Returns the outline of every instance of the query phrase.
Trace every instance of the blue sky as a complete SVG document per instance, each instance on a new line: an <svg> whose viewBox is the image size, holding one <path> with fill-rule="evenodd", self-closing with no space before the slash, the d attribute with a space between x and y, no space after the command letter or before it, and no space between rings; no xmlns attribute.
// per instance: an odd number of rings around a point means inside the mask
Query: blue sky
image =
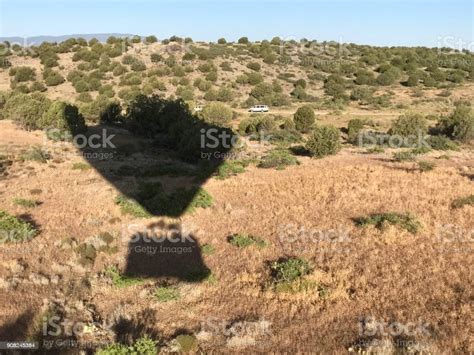
<svg viewBox="0 0 474 355"><path fill-rule="evenodd" d="M233 41L242 36L248 36L252 41L279 36L283 38L329 40L377 45L393 45L458 46L457 42L462 40L464 48L474 49L474 9L472 0L327 0L323 1L313 0L252 0L162 0L46 0L42 1L24 0L0 0L0 36L60 35L82 33L106 33L115 32L145 35L154 33L159 38L166 38L172 35L189 36L196 40L216 40L221 36Z"/></svg>

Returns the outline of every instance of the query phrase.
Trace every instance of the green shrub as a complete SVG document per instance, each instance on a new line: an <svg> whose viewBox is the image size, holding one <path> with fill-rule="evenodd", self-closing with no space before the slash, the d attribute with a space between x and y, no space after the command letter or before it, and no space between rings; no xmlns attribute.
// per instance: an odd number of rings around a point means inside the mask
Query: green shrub
<svg viewBox="0 0 474 355"><path fill-rule="evenodd" d="M226 87L222 87L218 90L216 99L219 101L224 102L229 102L233 100L234 95L231 89Z"/></svg>
<svg viewBox="0 0 474 355"><path fill-rule="evenodd" d="M368 217L364 217L355 219L356 225L362 227L369 225L373 225L377 228L382 230L386 228L387 225L394 225L399 226L404 229L413 234L416 234L422 226L420 222L412 215L407 213L403 213L389 212L390 213L373 214Z"/></svg>
<svg viewBox="0 0 474 355"><path fill-rule="evenodd" d="M81 92L77 97L77 101L84 103L89 103L93 101L93 99L90 93L86 92Z"/></svg>
<svg viewBox="0 0 474 355"><path fill-rule="evenodd" d="M313 157L321 158L330 155L335 154L339 151L341 147L339 139L339 131L336 127L330 126L316 126L311 134L308 139L305 147Z"/></svg>
<svg viewBox="0 0 474 355"><path fill-rule="evenodd" d="M35 200L20 198L16 198L12 201L15 205L27 208L33 208L39 206L39 202Z"/></svg>
<svg viewBox="0 0 474 355"><path fill-rule="evenodd" d="M275 168L281 170L288 166L297 165L300 163L288 150L284 149L273 149L263 157L261 161L258 165L258 167L263 168Z"/></svg>
<svg viewBox="0 0 474 355"><path fill-rule="evenodd" d="M41 83L36 81L31 84L29 92L42 92L47 91L47 88Z"/></svg>
<svg viewBox="0 0 474 355"><path fill-rule="evenodd" d="M250 95L251 96L255 98L258 102L264 102L268 104L270 104L272 93L273 95L273 89L272 85L265 83L259 83L251 90Z"/></svg>
<svg viewBox="0 0 474 355"><path fill-rule="evenodd" d="M114 266L108 266L105 271L105 275L109 277L112 281L113 285L118 288L123 288L143 283L144 279L128 276L123 274Z"/></svg>
<svg viewBox="0 0 474 355"><path fill-rule="evenodd" d="M254 71L260 71L261 67L261 65L257 62L251 62L247 64L247 68L248 68Z"/></svg>
<svg viewBox="0 0 474 355"><path fill-rule="evenodd" d="M122 214L130 215L137 218L146 218L151 217L151 214L144 208L135 200L122 195L120 195L115 198L115 203L120 206Z"/></svg>
<svg viewBox="0 0 474 355"><path fill-rule="evenodd" d="M273 282L276 283L293 282L307 275L312 271L312 267L306 260L299 258L290 258L286 259L281 259L272 263L271 263L270 267L272 275Z"/></svg>
<svg viewBox="0 0 474 355"><path fill-rule="evenodd" d="M348 123L348 141L353 144L354 144L358 141L358 137L360 132L364 127L364 121L360 119L351 119Z"/></svg>
<svg viewBox="0 0 474 355"><path fill-rule="evenodd" d="M194 99L194 88L189 86L179 86L176 90L176 96L177 96L186 101L189 101Z"/></svg>
<svg viewBox="0 0 474 355"><path fill-rule="evenodd" d="M43 128L53 128L61 130L69 131L74 134L84 133L87 129L84 118L79 112L78 108L76 106L63 102L59 101L55 101L49 108L41 117L40 126Z"/></svg>
<svg viewBox="0 0 474 355"><path fill-rule="evenodd" d="M399 135L403 137L414 136L418 136L421 134L426 134L428 130L427 123L426 119L420 114L406 114L401 116L393 122L389 131L389 134L394 135Z"/></svg>
<svg viewBox="0 0 474 355"><path fill-rule="evenodd" d="M126 73L127 72L127 68L124 66L120 64L119 64L115 66L112 72L113 75L116 76L120 76Z"/></svg>
<svg viewBox="0 0 474 355"><path fill-rule="evenodd" d="M22 242L30 240L38 234L37 229L31 224L11 215L4 211L0 210L0 244L7 243L11 243Z"/></svg>
<svg viewBox="0 0 474 355"><path fill-rule="evenodd" d="M256 85L264 81L262 74L255 72L251 72L246 74L247 82L251 85Z"/></svg>
<svg viewBox="0 0 474 355"><path fill-rule="evenodd" d="M202 244L201 251L202 255L211 255L215 253L215 247L213 245L209 244L204 244L203 246Z"/></svg>
<svg viewBox="0 0 474 355"><path fill-rule="evenodd" d="M123 120L122 114L122 109L121 105L117 102L110 102L100 111L99 115L99 119L100 123L105 124L117 124L122 122Z"/></svg>
<svg viewBox="0 0 474 355"><path fill-rule="evenodd" d="M301 132L308 132L313 126L315 122L315 114L313 108L310 106L303 106L299 108L298 108L294 116L293 120L295 124L296 129Z"/></svg>
<svg viewBox="0 0 474 355"><path fill-rule="evenodd" d="M375 79L373 73L366 70L360 69L355 73L356 78L354 82L358 85L373 85L375 81Z"/></svg>
<svg viewBox="0 0 474 355"><path fill-rule="evenodd" d="M180 352L187 353L193 352L196 350L198 341L197 340L193 335L185 334L181 334L176 337L175 340L179 347L180 351Z"/></svg>
<svg viewBox="0 0 474 355"><path fill-rule="evenodd" d="M245 248L249 246L254 245L260 248L266 247L267 245L266 241L258 237L253 236L245 233L239 233L241 234L236 234L230 237L229 239L229 243L237 247L241 248Z"/></svg>
<svg viewBox="0 0 474 355"><path fill-rule="evenodd" d="M4 106L3 113L4 118L13 120L22 127L28 130L33 130L42 128L40 121L44 113L48 110L51 103L45 96L38 94L27 95L25 94L14 94L9 97Z"/></svg>
<svg viewBox="0 0 474 355"><path fill-rule="evenodd" d="M51 159L51 155L45 150L43 149L39 146L34 146L30 148L25 152L20 155L20 160L25 161L34 161L42 163L46 163L47 161Z"/></svg>
<svg viewBox="0 0 474 355"><path fill-rule="evenodd" d="M146 70L146 66L145 63L140 60L137 60L133 62L130 67L133 71L138 72L144 71Z"/></svg>
<svg viewBox="0 0 474 355"><path fill-rule="evenodd" d="M220 164L215 173L216 178L219 179L225 179L238 174L245 172L245 169L248 164L248 163L244 161L234 160L228 160Z"/></svg>
<svg viewBox="0 0 474 355"><path fill-rule="evenodd" d="M356 87L352 90L350 95L350 99L354 101L359 101L363 104L367 104L373 96L374 92L374 90L370 88L364 87L358 87L360 86Z"/></svg>
<svg viewBox="0 0 474 355"><path fill-rule="evenodd" d="M80 112L88 122L96 122L101 120L102 116L111 113L109 110L112 104L117 102L113 101L102 95L98 95L95 100L89 103L83 104L80 107Z"/></svg>
<svg viewBox="0 0 474 355"><path fill-rule="evenodd" d="M298 80L293 83L293 84L295 88L299 86L300 87L304 89L307 87L307 84L305 80L303 79L298 79Z"/></svg>
<svg viewBox="0 0 474 355"><path fill-rule="evenodd" d="M249 42L248 38L246 37L242 37L238 39L238 43L241 44L248 44Z"/></svg>
<svg viewBox="0 0 474 355"><path fill-rule="evenodd" d="M154 297L160 302L167 302L176 300L180 298L180 294L179 289L169 286L163 286L161 287L157 287L154 293Z"/></svg>
<svg viewBox="0 0 474 355"><path fill-rule="evenodd" d="M72 169L74 170L78 170L82 171L89 170L92 168L91 165L88 164L83 162L77 162L72 165Z"/></svg>
<svg viewBox="0 0 474 355"><path fill-rule="evenodd" d="M216 82L217 80L217 73L216 71L212 71L208 73L205 77L205 79L211 82Z"/></svg>
<svg viewBox="0 0 474 355"><path fill-rule="evenodd" d="M378 84L382 86L386 86L394 84L396 80L398 80L400 76L400 71L396 68L392 67L379 75L376 80Z"/></svg>
<svg viewBox="0 0 474 355"><path fill-rule="evenodd" d="M304 89L304 88L300 86L296 86L296 88L289 94L291 95L297 99L303 101L308 99L308 95Z"/></svg>
<svg viewBox="0 0 474 355"><path fill-rule="evenodd" d="M324 85L325 93L328 95L334 97L332 98L336 100L338 99L343 100L347 99L347 97L345 93L346 85L346 81L340 75L332 74L325 80Z"/></svg>
<svg viewBox="0 0 474 355"><path fill-rule="evenodd" d="M49 86L56 86L61 84L65 82L65 80L63 76L58 72L50 69L44 71L43 76L46 85Z"/></svg>
<svg viewBox="0 0 474 355"><path fill-rule="evenodd" d="M145 43L149 44L153 43L156 43L157 41L157 37L153 35L149 35L151 36L146 36L145 39Z"/></svg>
<svg viewBox="0 0 474 355"><path fill-rule="evenodd" d="M233 71L232 67L228 61L225 61L220 64L220 68L224 71L231 72Z"/></svg>
<svg viewBox="0 0 474 355"><path fill-rule="evenodd" d="M233 114L231 109L227 106L223 104L219 103L212 103L206 106L202 109L201 115L205 121L214 124L228 124L232 120Z"/></svg>
<svg viewBox="0 0 474 355"><path fill-rule="evenodd" d="M468 195L470 196L459 198L457 199L452 202L452 207L455 208L461 208L466 205L470 206L474 206L474 195Z"/></svg>
<svg viewBox="0 0 474 355"><path fill-rule="evenodd" d="M436 165L435 164L435 163L427 161L419 161L418 164L420 170L424 172L430 171L434 169Z"/></svg>
<svg viewBox="0 0 474 355"><path fill-rule="evenodd" d="M412 151L399 151L401 152L397 152L393 153L393 158L394 160L399 162L410 161L414 161L416 158L416 153Z"/></svg>
<svg viewBox="0 0 474 355"><path fill-rule="evenodd" d="M453 139L458 140L464 142L468 142L474 138L474 112L470 106L466 105L458 105L452 114L446 117L441 118L437 127L441 134L445 135Z"/></svg>
<svg viewBox="0 0 474 355"><path fill-rule="evenodd" d="M22 66L24 67L15 67L10 69L9 74L9 75L14 77L13 78L14 82L22 82L31 81L35 80L36 74L36 70L30 67Z"/></svg>
<svg viewBox="0 0 474 355"><path fill-rule="evenodd" d="M89 86L86 81L82 80L79 80L73 83L73 87L75 88L76 92L81 93L88 91L89 91Z"/></svg>
<svg viewBox="0 0 474 355"><path fill-rule="evenodd" d="M456 151L460 149L457 143L448 138L444 136L431 136L427 138L427 141L430 147L435 150L452 150Z"/></svg>

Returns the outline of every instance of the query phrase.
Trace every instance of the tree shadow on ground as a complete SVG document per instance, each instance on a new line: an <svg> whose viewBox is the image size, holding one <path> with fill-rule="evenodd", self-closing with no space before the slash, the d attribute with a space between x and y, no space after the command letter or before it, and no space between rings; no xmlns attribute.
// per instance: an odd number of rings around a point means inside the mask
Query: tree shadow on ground
<svg viewBox="0 0 474 355"><path fill-rule="evenodd" d="M216 171L231 151L233 134L230 129L205 122L190 112L187 105L180 100L167 100L157 96L139 96L128 106L126 114L119 114L117 107L113 107L102 115L107 124L89 127L87 133L79 132L84 137L78 153L98 172L120 192L115 201L122 212L136 217L168 217L177 218L202 206L209 206L213 198L200 188ZM163 225L157 230L153 224L150 231L129 234L128 256L125 274L136 277L169 277L189 281L200 281L208 276L210 271L203 262L199 245L195 238L181 238L174 233L181 228L171 225ZM77 126L72 122L69 127L74 137L78 137ZM152 232L154 238L148 238ZM171 233L172 238L166 238Z"/></svg>

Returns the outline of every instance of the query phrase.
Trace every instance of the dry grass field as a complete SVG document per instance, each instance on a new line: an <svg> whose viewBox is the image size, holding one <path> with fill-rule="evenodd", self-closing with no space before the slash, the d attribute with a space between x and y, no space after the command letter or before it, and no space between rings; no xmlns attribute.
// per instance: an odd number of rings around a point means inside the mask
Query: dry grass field
<svg viewBox="0 0 474 355"><path fill-rule="evenodd" d="M372 46L373 52L357 47L329 69L320 65L332 57L317 56L309 67L301 64L302 53L289 54L284 63L276 47L274 63L258 54L263 43L214 45L196 43L184 50L181 43L131 43L126 52L112 58L99 53L99 60L72 60L81 47L57 55L58 66L52 66L66 81L42 90L43 100L64 101L76 105L88 125L88 135L103 132L113 137L113 149L77 146L73 142L46 138L45 127L34 126L38 114L11 108L14 97L33 97L39 93L26 93L22 85L45 81L41 56L23 56L15 51L7 57L11 66L0 70L0 188L0 231L14 232L26 226L36 231L26 240L13 241L4 233L0 249L0 340L37 340L43 352L116 354L132 349L144 354L151 338L158 352L243 353L313 353L442 354L474 352L473 310L474 153L472 144L474 88L472 70L459 82L454 79L426 86L426 76L413 86L405 83L415 70L429 72L424 64L402 72L392 84L353 84L361 67L377 78L379 65L406 55L395 50L380 63L371 64L363 59L384 52ZM160 135L135 134L126 122L146 116L147 108L134 104L135 93L158 94L164 101L182 97L190 111L201 120L233 130L244 144L216 167L183 158L182 151ZM450 117L459 107L469 107L471 138L444 137L455 148L433 148L414 152L406 148L381 145L370 147L350 142L350 120L361 119L366 130L394 134L394 122L404 115L416 122L418 113L427 125L429 136L437 136L443 117ZM311 149L312 128L336 126L338 149L320 156ZM140 79L139 84L123 85L124 74L116 75L100 66L110 61L120 64L128 54L145 64L144 70L125 69ZM83 74L103 70L98 89L77 90L77 82L69 76L81 65ZM287 122L297 120L295 113L301 106L308 106L316 117L309 130L288 129ZM242 122L263 119L269 130L254 131L283 139L257 140L246 132ZM258 93L258 84L238 83L242 74L254 71L275 91ZM35 80L15 82L11 68L30 67L36 70ZM111 103L120 104L121 121L107 122L100 118ZM231 112L229 119L218 121L226 112L207 117L207 106L221 105ZM195 81L207 76L215 71L218 78L201 91ZM247 108L258 103L268 104L271 112L251 115ZM343 76L342 92L330 87L331 75ZM357 86L366 88L371 93L364 99L351 99ZM304 79L303 97L294 96L297 79ZM231 91L227 100L208 92L224 88ZM187 198L184 191L195 184L201 189ZM283 162L269 159L274 151L281 153ZM251 61L260 63L258 72L246 67ZM153 53L161 53L159 62L149 60ZM457 69L439 66L449 76ZM111 154L98 160L89 153ZM168 116L173 119L182 113L177 109ZM472 65L472 54L458 54L454 57L466 56ZM205 106L202 112L193 113L195 106ZM51 48L40 48L39 53L51 53ZM106 86L111 95L99 93ZM373 99L387 94L387 101ZM208 64L215 67L209 71L201 66ZM222 70L225 61L232 70Z"/></svg>

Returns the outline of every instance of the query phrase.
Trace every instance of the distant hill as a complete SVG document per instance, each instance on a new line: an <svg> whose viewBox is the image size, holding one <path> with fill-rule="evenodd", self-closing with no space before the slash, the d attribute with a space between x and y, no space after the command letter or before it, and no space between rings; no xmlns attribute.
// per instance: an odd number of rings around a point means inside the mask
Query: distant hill
<svg viewBox="0 0 474 355"><path fill-rule="evenodd" d="M124 37L128 37L133 36L132 34L114 33L101 33L99 34L76 34L56 36L41 36L21 37L17 36L13 37L0 37L0 42L7 41L11 43L17 43L23 46L24 44L31 45L38 45L44 42L61 42L66 40L70 38L77 38L82 37L88 41L93 38L97 38L101 42L105 42L109 36Z"/></svg>

